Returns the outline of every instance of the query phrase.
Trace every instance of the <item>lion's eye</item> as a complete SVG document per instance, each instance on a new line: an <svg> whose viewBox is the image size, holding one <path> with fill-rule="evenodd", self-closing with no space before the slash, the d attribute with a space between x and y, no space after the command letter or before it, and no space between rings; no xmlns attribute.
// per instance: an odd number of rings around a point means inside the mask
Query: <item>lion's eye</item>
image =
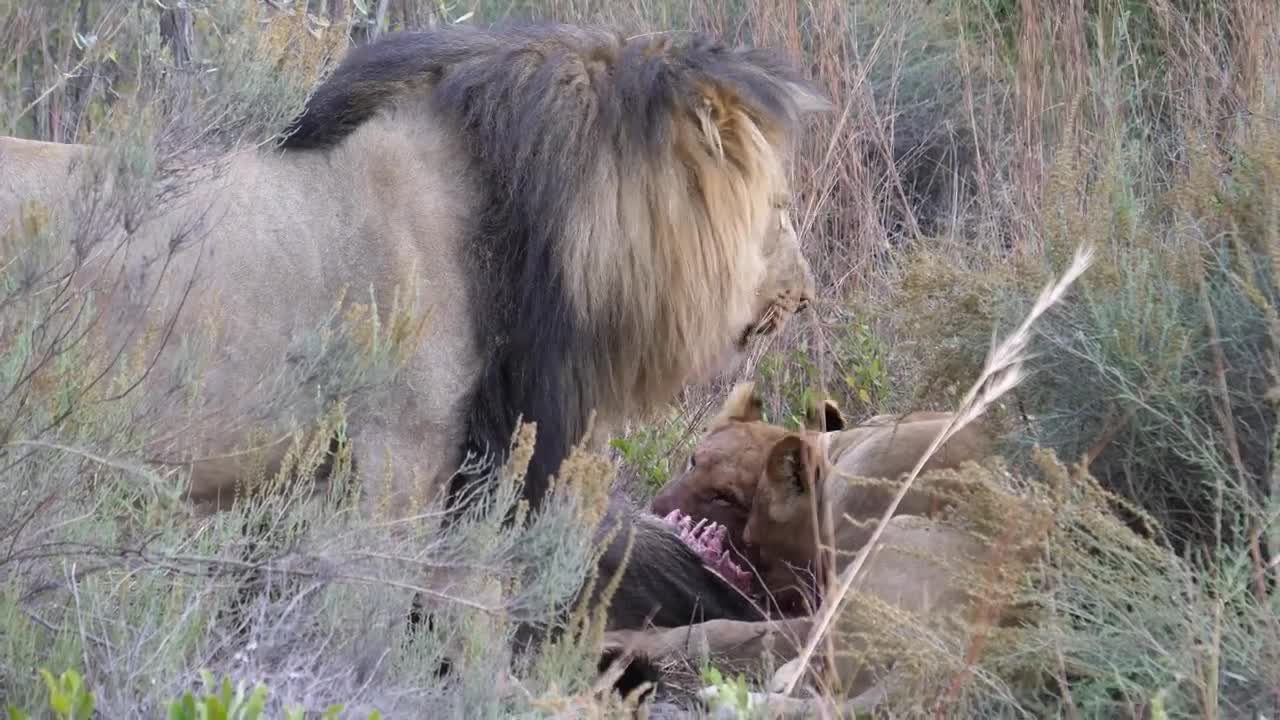
<svg viewBox="0 0 1280 720"><path fill-rule="evenodd" d="M690 455L687 462L687 470L691 470L696 467L697 464L696 459L696 455Z"/></svg>

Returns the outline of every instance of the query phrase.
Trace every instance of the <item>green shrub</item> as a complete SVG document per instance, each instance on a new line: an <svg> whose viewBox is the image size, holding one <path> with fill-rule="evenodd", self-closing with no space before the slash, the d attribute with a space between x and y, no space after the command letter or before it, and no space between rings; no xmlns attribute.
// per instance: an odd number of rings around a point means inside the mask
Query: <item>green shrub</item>
<svg viewBox="0 0 1280 720"><path fill-rule="evenodd" d="M262 720L271 717L265 710L269 690L260 684L246 695L243 687L234 687L230 679L225 676L219 684L211 673L205 671L200 674L204 692L198 696L189 691L168 703L165 715L169 720ZM94 704L93 693L84 685L77 671L67 670L57 680L46 670L41 668L40 673L49 691L47 710L61 720L90 720L93 716ZM318 716L323 720L342 720L343 705L333 703ZM11 705L8 710L9 720L27 720L31 714ZM300 707L284 710L282 720L303 720L303 711ZM380 720L381 714L376 710L367 715L367 720Z"/></svg>

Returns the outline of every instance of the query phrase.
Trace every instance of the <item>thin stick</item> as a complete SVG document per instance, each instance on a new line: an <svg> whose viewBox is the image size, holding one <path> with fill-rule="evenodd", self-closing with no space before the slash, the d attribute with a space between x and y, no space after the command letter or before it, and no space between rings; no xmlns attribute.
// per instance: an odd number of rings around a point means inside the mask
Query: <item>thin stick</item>
<svg viewBox="0 0 1280 720"><path fill-rule="evenodd" d="M785 696L791 694L841 606L871 551L880 538L885 527L929 459L951 436L976 419L1002 395L1017 385L1023 378L1022 366L1026 359L1033 324L1062 298L1068 288L1092 264L1093 248L1081 245L1067 270L1056 282L1046 287L1019 327L998 346L994 342L979 378L970 389L961 403L959 411L939 433L918 461L885 510L872 534L849 566L841 573L836 591L824 600L805 646L798 659L797 671L788 678L782 691Z"/></svg>

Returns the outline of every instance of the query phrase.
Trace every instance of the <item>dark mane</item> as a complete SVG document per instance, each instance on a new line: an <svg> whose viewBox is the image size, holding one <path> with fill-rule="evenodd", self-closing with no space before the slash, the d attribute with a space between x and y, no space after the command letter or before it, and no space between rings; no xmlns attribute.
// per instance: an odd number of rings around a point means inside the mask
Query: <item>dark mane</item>
<svg viewBox="0 0 1280 720"><path fill-rule="evenodd" d="M288 151L315 151L337 146L363 123L404 97L423 98L435 118L456 128L481 171L488 198L479 236L470 245L477 338L489 354L467 417L466 451L504 458L519 417L537 423L536 449L527 477L526 495L535 507L570 446L580 440L590 411L608 400L594 382L607 368L616 330L607 308L587 327L576 315L562 275L560 250L572 208L602 154L618 159L620 168L669 145L677 120L697 114L700 90L711 86L728 95L763 128L787 134L800 122L806 100L821 98L783 57L763 49L731 49L698 34L656 34L628 40L610 31L545 23L528 23L488 29L462 25L429 32L391 34L375 43L352 50L314 94L281 145ZM467 481L461 477L449 491L454 497Z"/></svg>
<svg viewBox="0 0 1280 720"><path fill-rule="evenodd" d="M627 113L577 119L600 126L592 131L629 127L631 139L647 138L646 146L659 147L676 109L693 101L695 84L710 80L733 89L763 124L794 126L800 113L794 98L799 90L818 96L811 84L778 52L760 48L729 48L710 37L697 33L652 34L629 40L609 30L544 22L521 22L482 28L470 25L450 25L434 31L390 33L375 42L352 48L333 72L314 91L302 112L287 127L280 147L293 150L330 148L340 143L360 125L399 98L414 94L441 96L445 78L485 91L472 99L480 108L522 118L534 139L563 124L566 101L587 100L566 85L550 85L584 73L578 62L601 61L610 65L611 88L594 82L590 88L596 108ZM438 109L450 115L450 107L445 103ZM530 138L511 138L509 142L528 142Z"/></svg>

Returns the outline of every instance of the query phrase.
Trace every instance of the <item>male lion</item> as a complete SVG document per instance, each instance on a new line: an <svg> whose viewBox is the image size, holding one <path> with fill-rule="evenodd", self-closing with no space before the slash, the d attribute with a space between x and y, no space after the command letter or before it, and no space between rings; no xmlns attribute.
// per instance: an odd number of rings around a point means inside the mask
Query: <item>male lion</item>
<svg viewBox="0 0 1280 720"><path fill-rule="evenodd" d="M908 414L892 436L890 425L877 424L831 432L790 432L762 423L749 385L738 386L715 424L721 436L762 443L746 449L761 466L755 489L732 473L709 473L705 477L728 484L749 503L742 535L762 574L762 585L790 617L765 622L718 619L685 628L613 632L605 638L610 647L625 648L652 661L689 658L703 652L738 670L750 670L766 657L790 662L778 671L778 680L798 671L793 660L811 628L817 603L802 603L842 571L870 539L874 521L882 515L903 473L909 471L949 417L943 413ZM817 676L835 697L854 698L853 706L862 709L879 701L892 683L885 680L901 658L940 654L933 660L962 656L970 622L1005 624L1019 616L1017 605L1002 605L982 582L1003 583L1017 577L1036 550L1032 528L1044 519L1033 512L1001 513L1000 509L1021 509L1017 495L925 475L885 526L832 630L833 664ZM942 446L947 452L924 467L945 470L984 456L991 442L982 426L970 426ZM715 452L698 456L735 469L731 444L720 443ZM978 527L1000 526L1000 537L987 541L966 525L976 521ZM681 489L694 511L701 496L696 488ZM945 518L935 511L945 507L960 509L959 518ZM824 414L839 426L835 405L827 402ZM811 408L807 425L814 426L815 413Z"/></svg>
<svg viewBox="0 0 1280 720"><path fill-rule="evenodd" d="M293 405L252 412L272 372L292 362L291 347L325 322L340 288L387 309L398 299L421 308L426 322L390 392L375 404L362 386L348 394L348 435L367 501L386 484L379 504L395 516L409 515L448 482L454 494L485 471L456 472L467 453L503 461L519 418L538 424L525 493L535 507L570 446L582 438L593 410L601 436L620 421L669 400L686 381L726 368L755 336L770 334L811 301L815 283L789 218L786 167L803 115L829 107L821 94L776 55L761 49L730 49L700 35L649 34L628 39L604 30L538 23L489 30L463 25L391 36L352 50L313 95L278 149L245 149L230 157L225 174L199 174L186 195L147 217L127 217L96 233L129 251L88 252L76 273L81 286L96 290L110 323L102 335L121 346L136 339L132 324L141 320L172 333L154 367L180 364L179 340L217 327L217 352L204 376L208 395L245 426L214 423L188 428L181 420L175 388L154 380L142 386L162 419L166 411L183 432L147 449L156 462L191 469L189 499L220 505L252 462L234 451L256 431L278 439L291 420L310 421L320 412L310 375L300 372ZM97 149L0 138L0 237L20 229L25 201L41 201L68 227L76 224L69 172ZM285 443L277 441L267 467L278 463Z"/></svg>
<svg viewBox="0 0 1280 720"><path fill-rule="evenodd" d="M0 138L0 235L21 244L30 202L44 205L76 254L75 286L96 291L108 359L154 328L165 346L144 359L152 371L141 387L152 425L174 430L144 450L156 464L189 470L188 500L217 509L232 499L251 468L273 473L283 458L292 422L310 423L334 400L346 400L346 429L364 506L393 521L421 513L442 487L451 501L505 460L518 421L535 421L538 435L523 490L535 509L571 445L582 440L594 412L596 443L622 421L668 402L686 382L732 367L753 339L776 332L814 297L814 279L790 220L787 168L804 116L830 107L819 91L778 55L763 49L728 48L700 34L649 34L628 38L600 29L538 23L487 29L458 24L427 32L397 33L351 51L314 93L279 147L234 152L222 173L198 170L180 200L168 197L148 216L128 213L85 221L75 192L82 160L98 155L98 148ZM424 318L390 390L359 384L334 398L320 391L309 366L277 379L280 369L301 366L298 351L329 318L342 290L381 309L409 304ZM199 424L183 410L184 389L170 380L189 359L181 343L215 334L201 389L220 412ZM644 531L631 553L630 578L673 566L668 537ZM254 401L267 394L292 398L268 407ZM624 603L631 616L649 608ZM256 442L265 455L242 452Z"/></svg>

